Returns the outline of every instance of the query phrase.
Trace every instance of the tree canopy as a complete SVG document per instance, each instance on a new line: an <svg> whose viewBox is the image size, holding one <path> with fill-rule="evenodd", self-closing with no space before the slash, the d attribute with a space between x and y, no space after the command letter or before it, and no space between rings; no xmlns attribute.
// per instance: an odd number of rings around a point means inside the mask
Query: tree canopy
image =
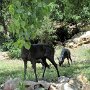
<svg viewBox="0 0 90 90"><path fill-rule="evenodd" d="M24 45L25 45L26 48L30 48L30 47L29 43L30 45L29 39L33 39L36 38L37 34L37 31L41 26L45 16L49 16L51 11L52 11L54 5L53 5L55 1L53 0L20 0L14 1L16 0L11 0L8 6L9 14L11 15L10 19L10 23L9 28L10 32L12 32L12 33L17 35L18 39L18 41L17 41L19 45L19 46Z"/></svg>
<svg viewBox="0 0 90 90"><path fill-rule="evenodd" d="M52 23L49 22L51 22L52 18L54 20L66 22L74 20L77 22L86 22L90 21L90 1L88 0L0 0L0 11L1 9L0 15L0 19L1 19L0 23L4 23L2 24L4 27L6 31L8 26L8 30L11 34L16 36L17 37L17 41L16 46L18 42L18 44L21 48L22 45L25 45L26 48L30 48L30 44L29 40L37 38L37 37L42 38L42 41L44 41L44 39L48 39L52 37L50 37L48 38L44 36L48 35L46 36L52 35L53 32ZM48 19L49 20L46 20L44 19Z"/></svg>
<svg viewBox="0 0 90 90"><path fill-rule="evenodd" d="M90 21L90 1L88 0L56 0L56 6L54 10L53 11L53 15L52 15L54 19L64 21L69 21L67 20L73 19L77 21L77 22L82 21L88 21L86 20Z"/></svg>

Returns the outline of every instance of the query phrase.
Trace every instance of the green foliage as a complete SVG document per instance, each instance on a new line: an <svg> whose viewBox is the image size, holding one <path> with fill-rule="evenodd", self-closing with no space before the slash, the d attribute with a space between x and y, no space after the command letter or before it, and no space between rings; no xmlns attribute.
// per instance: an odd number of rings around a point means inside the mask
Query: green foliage
<svg viewBox="0 0 90 90"><path fill-rule="evenodd" d="M9 54L10 58L20 58L21 54L21 49L19 47L15 46L15 44L13 40L12 39L8 39L7 41L3 43L2 48L3 51L9 51Z"/></svg>
<svg viewBox="0 0 90 90"><path fill-rule="evenodd" d="M21 56L21 49L17 47L13 46L9 49L9 54L10 58L20 58Z"/></svg>
<svg viewBox="0 0 90 90"><path fill-rule="evenodd" d="M36 37L40 39L42 43L52 43L52 41L56 38L55 33L55 31L52 26L52 21L48 18L50 17L44 17L44 19L40 28L41 29L37 29L36 35L38 36Z"/></svg>
<svg viewBox="0 0 90 90"><path fill-rule="evenodd" d="M15 38L16 39L15 35L13 40L13 38L9 35L5 35L2 31L2 27L0 25L1 30L0 28L0 50L3 51L9 51L9 56L12 58L20 58L20 52L21 50L15 42L14 40ZM26 46L28 47L27 44ZM30 49L30 44L29 47Z"/></svg>
<svg viewBox="0 0 90 90"><path fill-rule="evenodd" d="M51 17L52 18L55 20L59 21L60 19L62 21L64 17L64 16L61 10L60 9L59 5L57 4L55 4L55 6L52 12Z"/></svg>
<svg viewBox="0 0 90 90"><path fill-rule="evenodd" d="M8 25L9 34L12 34L13 37L17 39L14 42L14 40L10 35L10 38L5 40L7 41L3 43L3 47L1 47L5 50L9 50L9 54L13 59L13 57L18 58L20 57L20 49L22 46L23 45L28 49L30 48L30 44L29 40L32 39L32 40L38 37L41 38L43 38L42 41L46 39L43 37L47 34L43 32L46 32L48 33L48 37L53 31L51 30L53 30L51 26L51 24L50 20L49 20L48 23L47 22L44 17L49 17L50 13L52 10L53 9L55 0L47 0L43 1L39 0L25 0L27 1L23 0L11 0L10 2L5 0L2 5L3 5L2 14L3 15L5 20L6 20L6 24ZM51 38L51 36L46 38L48 39L46 40L50 40ZM44 30L45 31L42 31L41 28L44 29ZM38 34L38 32L40 32L40 29L41 31L41 33ZM49 25L48 24L50 22L50 28ZM48 28L46 29L43 28L47 28L46 27ZM45 26L47 25L48 25L48 26Z"/></svg>
<svg viewBox="0 0 90 90"><path fill-rule="evenodd" d="M28 45L29 47L28 43L29 39L35 39L37 35L37 31L36 33L37 29L39 29L41 27L44 17L45 16L49 16L51 11L52 11L53 7L54 0L50 1L33 0L29 1L31 0L28 0L24 1L26 0L16 0L18 1L11 0L11 1L8 7L10 8L8 8L10 15L11 13L11 22L8 28L9 28L10 32L14 33L12 34L16 34L16 35L19 40L19 42L23 42L20 44L23 45L28 48L29 48ZM26 41L28 42L25 42Z"/></svg>
<svg viewBox="0 0 90 90"><path fill-rule="evenodd" d="M90 11L89 7L83 7L83 9L81 13L82 21L89 21L90 19Z"/></svg>
<svg viewBox="0 0 90 90"><path fill-rule="evenodd" d="M7 41L3 43L2 48L5 52L6 51L10 49L13 43L13 41L11 40L7 40Z"/></svg>
<svg viewBox="0 0 90 90"><path fill-rule="evenodd" d="M53 8L53 12L52 15L53 13L52 17L57 20L64 21L70 21L68 20L72 19L78 22L81 21L85 20L86 22L88 20L89 22L90 18L90 1L88 0L56 0L56 5L54 9Z"/></svg>

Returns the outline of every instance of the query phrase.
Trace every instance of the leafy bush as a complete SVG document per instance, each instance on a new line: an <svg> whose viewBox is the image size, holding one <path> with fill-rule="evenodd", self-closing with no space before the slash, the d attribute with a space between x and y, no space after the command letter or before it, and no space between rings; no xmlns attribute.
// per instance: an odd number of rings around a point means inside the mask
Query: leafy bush
<svg viewBox="0 0 90 90"><path fill-rule="evenodd" d="M38 29L36 33L37 33L37 36L40 40L40 42L45 43L52 43L55 38L57 38L55 34L54 35L55 31L52 26L52 22L50 18L49 20L49 17L44 17L44 19L42 23L41 28Z"/></svg>
<svg viewBox="0 0 90 90"><path fill-rule="evenodd" d="M12 58L20 58L20 52L21 50L20 49L15 47L11 47L9 51L9 56Z"/></svg>
<svg viewBox="0 0 90 90"><path fill-rule="evenodd" d="M3 32L1 30L1 25L0 28L0 45L2 45L2 44L5 40L5 38Z"/></svg>
<svg viewBox="0 0 90 90"><path fill-rule="evenodd" d="M11 39L9 39L4 43L3 44L2 48L4 52L5 51L9 51L9 56L12 58L20 58L20 50L21 52L20 48L14 45L15 42Z"/></svg>
<svg viewBox="0 0 90 90"><path fill-rule="evenodd" d="M8 40L7 38L7 41L3 43L2 47L3 51L8 51L11 47L13 43L13 40Z"/></svg>

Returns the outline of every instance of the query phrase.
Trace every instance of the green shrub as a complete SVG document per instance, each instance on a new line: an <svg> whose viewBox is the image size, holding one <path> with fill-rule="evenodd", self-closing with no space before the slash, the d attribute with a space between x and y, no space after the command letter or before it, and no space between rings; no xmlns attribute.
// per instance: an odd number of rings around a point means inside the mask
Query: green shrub
<svg viewBox="0 0 90 90"><path fill-rule="evenodd" d="M20 50L21 52L20 48L14 45L14 42L11 38L9 41L8 39L5 43L4 42L2 47L3 51L9 51L9 54L10 58L20 58Z"/></svg>
<svg viewBox="0 0 90 90"><path fill-rule="evenodd" d="M7 41L3 43L2 48L3 51L7 51L11 48L13 43L14 43L13 40L7 40Z"/></svg>
<svg viewBox="0 0 90 90"><path fill-rule="evenodd" d="M10 58L20 58L20 52L21 54L20 50L21 51L20 49L15 47L11 47L9 50L9 54Z"/></svg>
<svg viewBox="0 0 90 90"><path fill-rule="evenodd" d="M48 18L50 17L44 17L44 19L42 23L41 28L38 29L36 33L37 33L37 36L40 40L40 42L45 43L50 43L51 44L57 37L55 34L55 29L54 31L52 24L52 20Z"/></svg>

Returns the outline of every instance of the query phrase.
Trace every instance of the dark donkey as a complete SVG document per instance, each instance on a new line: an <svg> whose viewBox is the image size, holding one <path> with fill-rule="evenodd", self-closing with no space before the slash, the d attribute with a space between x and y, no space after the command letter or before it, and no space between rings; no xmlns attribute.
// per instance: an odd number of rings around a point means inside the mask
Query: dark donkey
<svg viewBox="0 0 90 90"><path fill-rule="evenodd" d="M57 65L54 60L54 49L51 45L41 44L31 44L31 48L28 50L24 47L22 47L21 56L24 62L24 79L26 79L26 73L27 65L27 61L31 61L32 67L33 67L36 79L36 81L38 81L36 71L36 64L38 59L41 59L45 67L44 70L42 78L43 77L44 79L44 75L46 68L47 66L48 68L48 65L46 61L46 58L53 64L57 71L58 77L60 76L59 73Z"/></svg>
<svg viewBox="0 0 90 90"><path fill-rule="evenodd" d="M71 54L69 49L63 48L61 52L60 58L58 58L60 67L62 65L63 65L65 57L66 58L67 58L69 66L70 64L69 60L70 60L72 64Z"/></svg>

